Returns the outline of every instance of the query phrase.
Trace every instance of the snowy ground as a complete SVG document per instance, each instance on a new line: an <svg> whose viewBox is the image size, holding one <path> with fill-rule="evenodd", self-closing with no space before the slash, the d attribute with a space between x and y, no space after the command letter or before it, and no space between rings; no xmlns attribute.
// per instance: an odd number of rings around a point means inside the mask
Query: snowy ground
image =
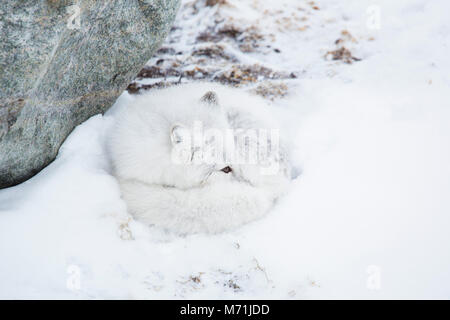
<svg viewBox="0 0 450 320"><path fill-rule="evenodd" d="M163 237L128 216L116 180L111 175L104 147L116 108L127 104L133 97L125 92L111 112L104 116L95 116L76 128L62 147L57 160L31 180L16 187L0 191L0 298L309 298L450 298L450 59L450 23L447 16L450 9L448 1L409 0L405 1L241 1L228 0L223 4L205 8L204 1L185 1L173 31L160 52L148 64L171 71L165 77L167 82L201 79L221 80L261 94L274 104L292 138L295 163L302 168L302 173L293 183L292 190L266 218L229 233L213 236L199 235L183 238ZM135 87L161 82L161 75L137 79ZM205 30L222 37L198 41L198 35ZM205 51L192 55L200 47L220 46L218 51ZM232 24L241 30L219 32L221 27Z"/></svg>

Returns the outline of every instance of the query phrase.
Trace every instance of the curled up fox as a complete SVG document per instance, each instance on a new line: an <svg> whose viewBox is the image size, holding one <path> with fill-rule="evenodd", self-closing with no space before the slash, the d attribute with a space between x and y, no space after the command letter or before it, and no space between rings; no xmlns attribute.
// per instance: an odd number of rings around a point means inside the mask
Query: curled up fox
<svg viewBox="0 0 450 320"><path fill-rule="evenodd" d="M235 89L217 85L198 83L158 89L139 95L125 108L120 111L108 145L114 173L119 182L123 199L126 203L129 213L141 222L179 234L206 233L217 233L232 229L262 217L270 210L276 201L287 189L290 179L290 166L287 151L280 132L280 126L273 121L269 106L260 98Z"/></svg>

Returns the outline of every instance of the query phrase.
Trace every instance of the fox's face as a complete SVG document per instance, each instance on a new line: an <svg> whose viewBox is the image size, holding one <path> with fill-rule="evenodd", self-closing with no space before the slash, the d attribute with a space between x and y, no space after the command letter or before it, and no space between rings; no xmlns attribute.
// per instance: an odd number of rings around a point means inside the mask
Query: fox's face
<svg viewBox="0 0 450 320"><path fill-rule="evenodd" d="M174 174L171 185L180 188L187 188L198 187L213 182L232 180L253 185L265 182L270 179L269 175L276 176L278 169L277 150L271 150L269 155L261 153L262 146L268 142L274 149L276 140L271 137L260 140L255 131L230 128L227 116L219 104L217 95L213 92L207 92L199 101L200 112L194 117L183 123L173 124L169 132L171 145L171 160L170 171ZM270 161L276 166L272 167L267 165ZM268 174L263 174L265 169Z"/></svg>
<svg viewBox="0 0 450 320"><path fill-rule="evenodd" d="M169 134L171 145L171 162L170 169L173 174L172 184L176 187L181 188L186 188L199 187L216 179L230 179L233 174L232 164L225 161L223 138L229 128L226 115L218 103L218 98L215 93L210 91L205 94L199 101L199 105L195 107L201 109L192 118L181 123L172 124Z"/></svg>

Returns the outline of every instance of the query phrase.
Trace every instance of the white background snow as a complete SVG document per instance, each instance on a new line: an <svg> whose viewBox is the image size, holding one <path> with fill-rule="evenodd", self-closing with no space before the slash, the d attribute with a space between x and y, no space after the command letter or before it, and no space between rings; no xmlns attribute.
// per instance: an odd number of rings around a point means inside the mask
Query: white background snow
<svg viewBox="0 0 450 320"><path fill-rule="evenodd" d="M123 298L127 299L156 298L285 298L289 299L336 298L450 298L450 35L450 2L417 0L399 1L303 1L227 1L233 5L222 10L236 19L256 23L264 10L281 11L258 22L266 31L277 35L273 46L281 49L279 54L249 53L248 58L279 69L299 72L298 78L285 81L289 88L287 96L272 101L293 143L294 161L302 170L289 193L266 218L226 234L166 238L128 216L116 180L111 174L104 147L109 127L114 120L114 109L126 105L131 97L125 92L110 113L93 117L75 129L61 149L57 159L37 176L18 186L0 191L0 298ZM348 30L354 38L348 45L353 55L363 60L350 64L324 59L326 52L335 49L334 41L341 36L341 30ZM308 22L293 22L294 27L277 27L274 20L293 16L300 6L308 17ZM214 8L204 8L205 20ZM379 12L379 20L373 20L373 13Z"/></svg>

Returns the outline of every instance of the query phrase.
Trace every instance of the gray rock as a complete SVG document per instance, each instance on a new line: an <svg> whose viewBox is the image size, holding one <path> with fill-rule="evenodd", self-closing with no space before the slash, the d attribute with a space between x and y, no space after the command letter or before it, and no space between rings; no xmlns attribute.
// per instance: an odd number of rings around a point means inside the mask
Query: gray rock
<svg viewBox="0 0 450 320"><path fill-rule="evenodd" d="M0 2L0 188L11 186L24 181L40 171L56 157L59 147L75 126L98 113L102 113L108 109L163 41L169 30L179 6L179 0L116 0L112 1L92 0L8 0Z"/></svg>

